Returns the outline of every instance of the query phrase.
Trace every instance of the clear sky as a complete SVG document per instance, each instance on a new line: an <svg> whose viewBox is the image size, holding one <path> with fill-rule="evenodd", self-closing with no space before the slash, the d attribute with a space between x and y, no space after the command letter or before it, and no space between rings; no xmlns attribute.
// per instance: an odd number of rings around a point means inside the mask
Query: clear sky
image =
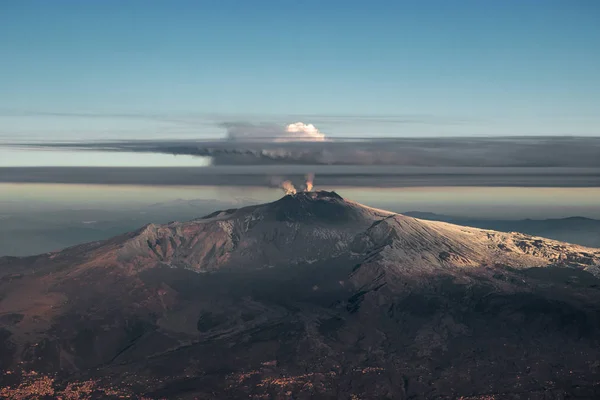
<svg viewBox="0 0 600 400"><path fill-rule="evenodd" d="M0 11L0 141L24 137L50 138L147 136L162 137L218 136L224 133L215 123L233 120L272 121L313 123L328 135L537 135L552 134L599 135L600 131L600 4L599 0L508 0L482 1L416 0L412 1L264 0L127 1L1 0Z"/></svg>

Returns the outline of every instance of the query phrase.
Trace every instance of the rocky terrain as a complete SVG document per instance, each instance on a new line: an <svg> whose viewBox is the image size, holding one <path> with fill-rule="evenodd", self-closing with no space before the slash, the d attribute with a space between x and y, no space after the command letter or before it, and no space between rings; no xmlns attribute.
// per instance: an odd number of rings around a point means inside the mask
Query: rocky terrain
<svg viewBox="0 0 600 400"><path fill-rule="evenodd" d="M136 232L33 257L0 259L0 396L11 399L44 398L224 399L229 398L280 399L413 399L426 398L501 399L596 398L600 396L600 250L517 233L505 233L417 219L357 204L328 191L291 194L273 203L217 212L189 222L146 226Z"/></svg>

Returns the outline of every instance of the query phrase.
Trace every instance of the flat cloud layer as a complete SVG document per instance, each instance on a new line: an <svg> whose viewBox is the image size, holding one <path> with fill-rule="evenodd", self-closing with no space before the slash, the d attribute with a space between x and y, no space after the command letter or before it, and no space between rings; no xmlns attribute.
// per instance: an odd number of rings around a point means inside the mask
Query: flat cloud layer
<svg viewBox="0 0 600 400"><path fill-rule="evenodd" d="M295 185L303 184L306 173L316 173L316 185L341 186L541 186L600 186L600 138L588 137L542 137L390 139L364 138L327 138L313 126L300 123L290 126L235 124L228 125L228 137L224 139L197 141L157 141L153 140L133 141L19 144L19 147L67 149L74 151L134 152L200 156L210 158L212 166L193 168L170 168L163 173L160 168L80 168L76 170L49 168L0 168L0 182L32 182L215 185L271 185L273 176L292 180Z"/></svg>
<svg viewBox="0 0 600 400"><path fill-rule="evenodd" d="M142 168L120 167L0 167L0 182L56 183L154 185L250 186L279 187L284 180L289 180L295 187L303 188L307 172L315 173L315 184L317 188L341 186L348 187L411 187L434 186L510 186L533 187L600 187L600 168L531 168L509 167L483 168L461 167L404 167L382 166L325 166L321 165L267 166L254 166L171 167L146 167Z"/></svg>
<svg viewBox="0 0 600 400"><path fill-rule="evenodd" d="M76 150L117 151L187 155L210 157L214 165L355 165L455 167L600 167L600 138L590 137L510 137L488 138L431 138L423 139L411 138L389 139L365 138L340 138L325 140L276 140L296 136L297 132L284 132L285 128L269 125L246 125L230 125L228 139L196 141L183 140L163 141L141 140L133 141L53 143L41 143L19 144L20 147L57 148ZM306 124L300 138L314 137L321 138Z"/></svg>

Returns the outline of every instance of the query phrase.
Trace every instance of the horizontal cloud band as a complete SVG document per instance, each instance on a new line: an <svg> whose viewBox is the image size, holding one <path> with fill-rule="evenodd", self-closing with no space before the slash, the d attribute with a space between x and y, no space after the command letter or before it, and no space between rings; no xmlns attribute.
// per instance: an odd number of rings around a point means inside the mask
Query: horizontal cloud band
<svg viewBox="0 0 600 400"><path fill-rule="evenodd" d="M255 132L247 133L247 137L241 134L232 134L235 130L229 130L229 139L198 141L138 141L18 144L19 146L63 148L85 150L138 152L201 156L210 157L214 165L324 165L468 167L600 167L600 138L591 137L469 138L387 139L362 138L309 141L304 140L282 141L281 130L272 132L275 136L269 138L258 136L268 130L262 128Z"/></svg>
<svg viewBox="0 0 600 400"><path fill-rule="evenodd" d="M535 187L600 187L600 168L481 168L459 167L446 168L434 167L386 167L372 166L368 167L316 166L217 166L215 167L170 167L166 168L154 167L147 168L117 167L0 167L0 182L104 184L151 185L199 185L222 186L268 186L275 187L282 183L273 181L273 176L285 176L294 186L301 187L306 182L306 172L315 172L317 179L317 187L347 186L364 187L466 186L512 186Z"/></svg>

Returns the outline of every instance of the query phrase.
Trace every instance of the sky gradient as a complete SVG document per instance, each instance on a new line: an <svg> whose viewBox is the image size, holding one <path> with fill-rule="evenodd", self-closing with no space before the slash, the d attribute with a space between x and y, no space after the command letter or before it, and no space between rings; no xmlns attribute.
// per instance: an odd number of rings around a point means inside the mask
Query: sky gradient
<svg viewBox="0 0 600 400"><path fill-rule="evenodd" d="M600 3L594 0L416 1L231 1L123 1L9 0L0 2L0 80L0 142L32 137L53 139L224 136L220 123L229 121L310 122L330 136L542 135L599 135L598 105L600 101Z"/></svg>

